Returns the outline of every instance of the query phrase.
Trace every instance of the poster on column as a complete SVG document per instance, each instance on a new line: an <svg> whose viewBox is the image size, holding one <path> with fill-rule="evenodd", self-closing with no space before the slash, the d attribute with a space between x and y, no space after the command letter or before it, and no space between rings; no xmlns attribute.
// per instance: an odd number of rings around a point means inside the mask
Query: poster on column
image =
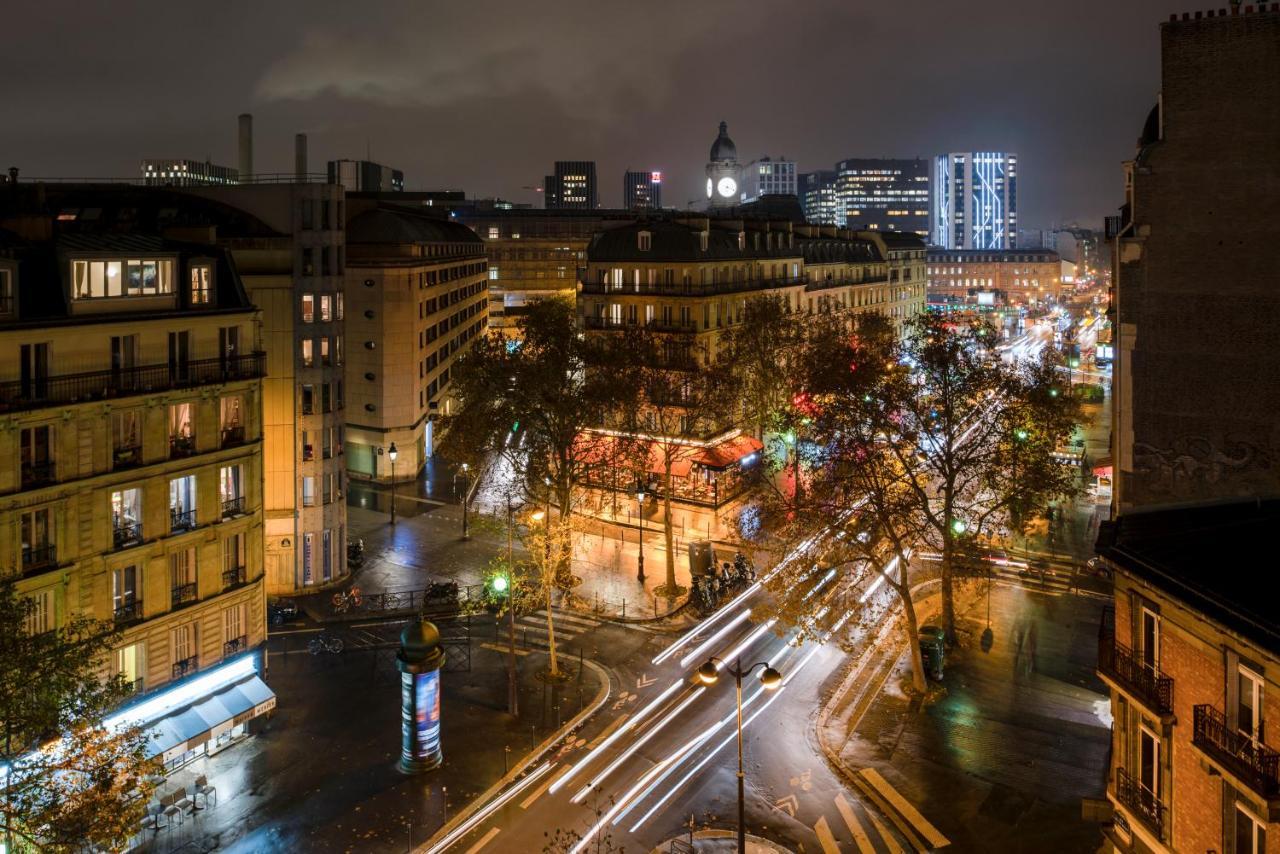
<svg viewBox="0 0 1280 854"><path fill-rule="evenodd" d="M439 681L439 670L431 670L424 673L413 674L415 699L414 746L415 758L424 759L433 756L439 748L440 710Z"/></svg>

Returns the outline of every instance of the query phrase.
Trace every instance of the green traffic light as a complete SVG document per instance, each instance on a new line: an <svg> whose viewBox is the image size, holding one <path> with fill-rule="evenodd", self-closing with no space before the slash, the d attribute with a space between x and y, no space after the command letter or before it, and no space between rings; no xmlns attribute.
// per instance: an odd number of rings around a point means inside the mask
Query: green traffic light
<svg viewBox="0 0 1280 854"><path fill-rule="evenodd" d="M1022 440L1026 440L1029 435L1027 431L1023 429L1018 429L1015 434L1017 439Z"/></svg>
<svg viewBox="0 0 1280 854"><path fill-rule="evenodd" d="M952 523L952 529L957 534L962 534L966 531L967 527L966 523L962 520L956 518Z"/></svg>
<svg viewBox="0 0 1280 854"><path fill-rule="evenodd" d="M508 581L506 577L501 575L493 577L492 584L493 590L497 593L505 593L508 587Z"/></svg>

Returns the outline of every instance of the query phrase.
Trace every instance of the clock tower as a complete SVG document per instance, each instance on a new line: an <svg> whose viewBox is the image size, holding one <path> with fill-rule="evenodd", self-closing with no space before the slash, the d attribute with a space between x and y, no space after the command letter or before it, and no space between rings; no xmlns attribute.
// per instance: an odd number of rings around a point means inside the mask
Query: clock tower
<svg viewBox="0 0 1280 854"><path fill-rule="evenodd" d="M739 201L740 168L737 160L736 147L727 134L727 124L722 121L719 126L719 133L710 150L710 157L706 167L707 182L706 191L709 208L721 208L736 205Z"/></svg>

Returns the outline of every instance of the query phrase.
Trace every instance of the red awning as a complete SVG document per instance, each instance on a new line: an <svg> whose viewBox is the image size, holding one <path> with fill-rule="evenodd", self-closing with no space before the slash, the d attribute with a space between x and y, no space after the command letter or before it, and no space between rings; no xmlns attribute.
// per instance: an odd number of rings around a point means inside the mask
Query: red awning
<svg viewBox="0 0 1280 854"><path fill-rule="evenodd" d="M724 469L739 462L746 457L762 450L763 445L761 441L751 436L745 435L740 435L734 438L721 442L713 446L700 449L694 460L709 468Z"/></svg>
<svg viewBox="0 0 1280 854"><path fill-rule="evenodd" d="M646 468L651 474L665 475L668 451L670 455L671 474L676 477L687 477L691 472L693 463L702 449L691 446L649 442ZM579 462L589 465L621 465L625 462L617 458L615 447L618 441L615 437L598 433L581 433L575 443L575 456Z"/></svg>

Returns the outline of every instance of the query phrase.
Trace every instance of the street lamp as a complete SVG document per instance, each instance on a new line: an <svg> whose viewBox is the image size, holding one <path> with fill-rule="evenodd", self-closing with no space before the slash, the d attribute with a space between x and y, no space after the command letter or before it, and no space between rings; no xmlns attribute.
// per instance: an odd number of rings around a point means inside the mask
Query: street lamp
<svg viewBox="0 0 1280 854"><path fill-rule="evenodd" d="M391 469L391 501L390 524L394 525L396 520L395 493L396 482L395 477L395 462L398 455L398 451L394 440L390 445L387 454L390 461Z"/></svg>
<svg viewBox="0 0 1280 854"><path fill-rule="evenodd" d="M769 666L768 662L757 662L744 670L740 666L740 661L736 658L732 667L717 658L713 657L698 668L697 678L706 685L712 685L719 679L719 665L725 665L735 680L737 708L737 736L738 758L737 783L738 809L738 854L745 854L745 809L742 730L742 678L753 671L757 667L763 667L759 678L762 685L766 690L775 690L781 686L782 676L779 671Z"/></svg>
<svg viewBox="0 0 1280 854"><path fill-rule="evenodd" d="M637 579L642 585L645 581L643 541L644 531L644 524L643 509L645 497L645 492L643 488L638 486L636 495L638 504L639 520L640 530L638 538L638 544L639 550L637 568Z"/></svg>
<svg viewBox="0 0 1280 854"><path fill-rule="evenodd" d="M464 492L462 504L462 536L464 540L469 539L468 520L469 490L469 464L464 462L461 467L464 475Z"/></svg>

